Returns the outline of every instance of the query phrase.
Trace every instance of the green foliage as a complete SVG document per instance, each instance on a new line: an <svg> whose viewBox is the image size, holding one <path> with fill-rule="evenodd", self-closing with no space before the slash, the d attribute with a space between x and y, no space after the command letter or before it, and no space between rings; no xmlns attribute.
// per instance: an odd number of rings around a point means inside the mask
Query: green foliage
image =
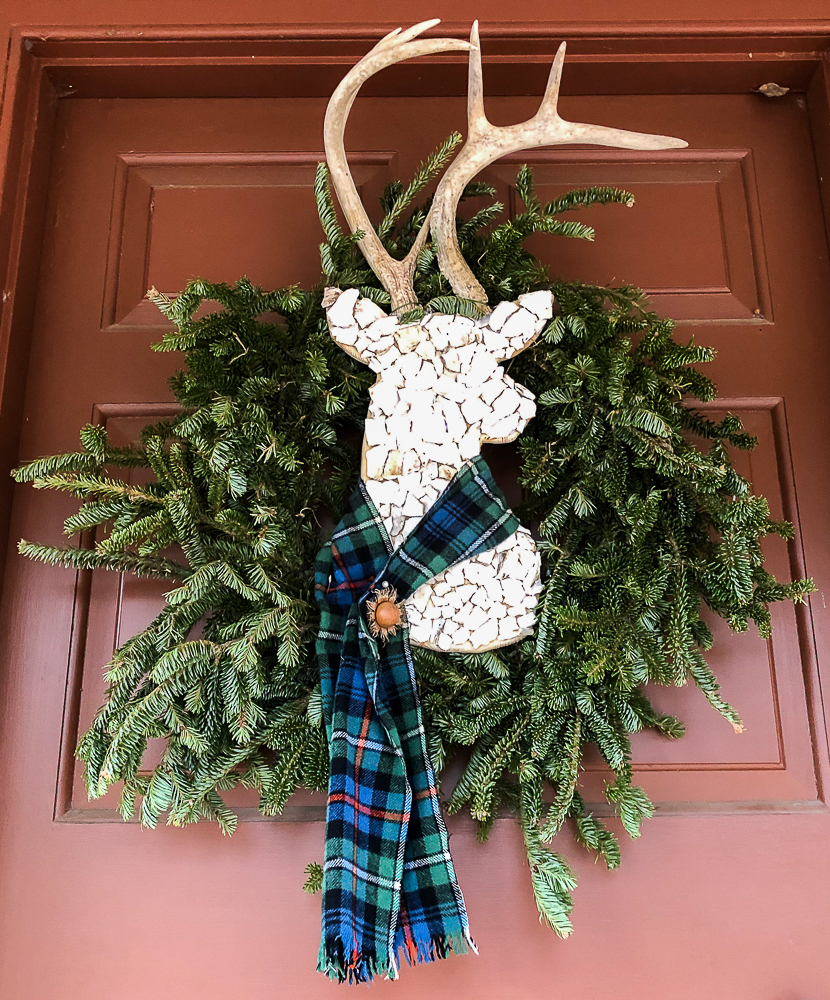
<svg viewBox="0 0 830 1000"><path fill-rule="evenodd" d="M415 651L431 752L437 771L460 751L466 763L449 794L449 811L469 808L484 838L503 807L520 817L539 914L560 936L569 935L573 873L548 844L570 823L578 841L613 869L621 862L616 836L586 808L578 789L583 754L592 743L610 769L606 797L632 838L653 807L632 780L630 734L649 727L670 739L682 736L683 724L652 709L647 686L693 684L737 730L741 720L723 700L704 655L713 638L701 615L705 608L741 632L754 620L762 637L770 633L769 603L804 599L812 582L779 583L764 570L759 540L769 533L790 537L791 526L770 520L768 506L733 469L728 450L755 446L734 415L712 422L685 401L714 399L716 387L694 366L712 360L712 350L674 340L672 323L653 314L636 288L601 288L553 280L522 244L534 232L592 239L593 229L558 217L569 210L613 202L632 205L631 194L611 188L580 189L543 206L534 193L530 169L522 167L516 184L525 211L495 226L502 205L486 204L458 224L461 249L492 304L541 287L554 290L560 309L536 344L510 363L511 374L538 396L538 414L520 439L525 523L539 525L545 582L533 639L495 652L467 655ZM234 287L193 280L178 298L149 295L175 326L155 349L183 352L185 367L170 379L181 415L147 427L134 447L115 448L101 427L85 426L77 453L35 460L16 471L17 480L73 493L83 504L65 523L66 534L97 533L89 546L58 548L22 541L20 552L55 565L123 570L171 579L166 603L153 624L119 648L107 668L108 698L78 747L91 797L122 784L121 814L153 827L163 815L176 826L207 817L231 833L236 820L220 794L238 784L258 790L263 813L279 813L297 787L326 788L328 758L313 645L318 619L313 594L313 561L357 479L357 448L373 376L333 344L321 309L322 289L263 291L242 278ZM320 251L326 281L388 303L388 298L336 216L323 165L314 185L326 241ZM405 186L397 181L384 191L379 233L392 256L402 257L412 245L430 205L413 203L459 142L452 135ZM454 297L427 242L419 257L415 280L420 309L478 315L477 305ZM160 762L150 771L142 765L148 740L166 742ZM465 198L493 197L492 188L475 182ZM319 888L320 866L311 864L305 890ZM205 301L219 308L194 318Z"/></svg>
<svg viewBox="0 0 830 1000"><path fill-rule="evenodd" d="M322 865L318 863L313 862L306 866L305 871L308 877L303 886L303 890L310 894L315 894L322 890L323 874L324 874Z"/></svg>
<svg viewBox="0 0 830 1000"><path fill-rule="evenodd" d="M175 302L157 296L157 303L177 326L156 349L185 351L187 370L175 373L170 384L183 409L180 417L144 428L140 444L128 450L111 447L103 427L84 427L81 452L24 465L14 476L37 487L66 490L84 501L64 525L69 535L98 528L94 546L64 549L22 542L21 553L69 567L119 569L171 579L166 604L152 625L118 650L107 668L108 699L78 747L90 796L100 796L116 783L123 782L122 812L132 815L139 797L141 822L153 827L163 813L174 825L212 817L229 832L236 821L219 794L239 783L259 790L264 813L278 813L298 785L324 790L327 780L327 749L320 711L313 641L318 621L311 564L324 536L317 521L326 510L336 516L357 475L356 454L342 439L363 420L369 374L335 346L327 332L318 294L288 289L265 294L243 279L233 288L193 281ZM147 741L159 737L167 742L162 758L149 776L141 769ZM194 313L206 299L220 304L220 310L194 321ZM143 468L152 480L139 486L131 472ZM276 312L279 322L264 321Z"/></svg>

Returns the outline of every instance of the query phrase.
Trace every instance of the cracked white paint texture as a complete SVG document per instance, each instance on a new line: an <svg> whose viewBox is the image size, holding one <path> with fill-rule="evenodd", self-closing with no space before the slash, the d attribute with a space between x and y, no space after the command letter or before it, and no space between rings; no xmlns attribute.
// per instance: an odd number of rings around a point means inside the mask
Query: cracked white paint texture
<svg viewBox="0 0 830 1000"><path fill-rule="evenodd" d="M552 317L553 297L548 290L521 295L515 303L503 302L481 319L429 313L416 323L402 324L356 290L329 289L324 299L330 333L339 346L377 373L365 425L361 472L394 546L399 546L466 461L479 455L483 443L512 442L537 412L533 394L510 378L499 363L531 344ZM517 640L532 633L540 583L540 557L530 533L523 527L496 547L452 567L419 588L406 603L412 643L444 651L470 652L491 649Z"/></svg>

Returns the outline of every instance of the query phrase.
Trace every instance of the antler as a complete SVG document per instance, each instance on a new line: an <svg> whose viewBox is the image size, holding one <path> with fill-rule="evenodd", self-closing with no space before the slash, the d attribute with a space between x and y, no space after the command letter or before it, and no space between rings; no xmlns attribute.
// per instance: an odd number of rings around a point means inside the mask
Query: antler
<svg viewBox="0 0 830 1000"><path fill-rule="evenodd" d="M333 93L326 112L324 128L324 140L327 162L338 198L351 231L361 230L364 235L358 244L371 268L390 295L392 312L399 311L418 303L412 285L417 256L429 233L429 216L425 221L410 251L404 260L397 261L387 253L376 233L362 204L350 172L344 146L344 131L349 112L360 88L365 81L383 68L413 57L442 52L468 50L471 44L464 40L443 38L412 40L441 21L436 18L419 23L404 31L400 28L395 29L378 42L347 74Z"/></svg>
<svg viewBox="0 0 830 1000"><path fill-rule="evenodd" d="M562 42L554 59L545 93L538 112L525 123L497 128L488 122L484 109L481 55L478 26L477 20L471 28L468 91L468 137L464 146L448 168L437 187L431 213L431 224L441 272L447 277L456 295L487 304L486 293L464 260L459 247L456 231L456 209L466 184L485 167L505 154L541 146L571 143L585 143L632 149L649 150L686 147L688 142L672 137L633 132L604 126L567 122L559 116L557 108L566 44Z"/></svg>

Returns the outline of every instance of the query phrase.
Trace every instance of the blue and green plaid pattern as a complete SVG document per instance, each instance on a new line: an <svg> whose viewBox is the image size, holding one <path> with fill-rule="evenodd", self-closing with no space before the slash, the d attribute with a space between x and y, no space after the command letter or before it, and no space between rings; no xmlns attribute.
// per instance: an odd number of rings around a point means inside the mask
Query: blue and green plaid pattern
<svg viewBox="0 0 830 1000"><path fill-rule="evenodd" d="M446 568L508 538L519 525L481 456L465 464L398 550L394 550L363 482L359 482L346 512L316 562L316 595L322 611L317 645L330 764L323 888L323 923L318 969L338 981L365 982L380 974L396 979L401 950L411 964L473 949L463 898L457 883L439 805L434 773L428 756L412 658L406 629L385 641L371 638L366 617L366 599L374 588L389 584L402 600Z"/></svg>

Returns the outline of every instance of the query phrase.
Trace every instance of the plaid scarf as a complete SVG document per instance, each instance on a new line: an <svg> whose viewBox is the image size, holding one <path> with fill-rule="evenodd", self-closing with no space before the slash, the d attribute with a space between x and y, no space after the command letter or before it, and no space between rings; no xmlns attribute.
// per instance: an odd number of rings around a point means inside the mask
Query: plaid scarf
<svg viewBox="0 0 830 1000"><path fill-rule="evenodd" d="M316 560L316 594L322 613L317 645L330 764L323 885L323 917L318 969L337 981L364 982L378 974L397 979L400 950L411 964L474 950L463 899L456 880L427 747L408 636L405 628L387 640L371 638L365 602L376 586L390 585L402 601L443 570L508 538L519 526L481 456L463 466L399 549L395 552L362 479L328 545Z"/></svg>

